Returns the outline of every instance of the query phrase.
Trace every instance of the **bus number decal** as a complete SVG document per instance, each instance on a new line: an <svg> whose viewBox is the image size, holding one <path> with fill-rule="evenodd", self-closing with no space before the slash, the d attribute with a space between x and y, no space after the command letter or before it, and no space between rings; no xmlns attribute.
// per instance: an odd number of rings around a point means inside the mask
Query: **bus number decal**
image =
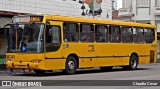
<svg viewBox="0 0 160 89"><path fill-rule="evenodd" d="M89 49L88 52L95 52L95 48L94 45L88 45Z"/></svg>
<svg viewBox="0 0 160 89"><path fill-rule="evenodd" d="M7 55L7 58L15 58L15 55Z"/></svg>

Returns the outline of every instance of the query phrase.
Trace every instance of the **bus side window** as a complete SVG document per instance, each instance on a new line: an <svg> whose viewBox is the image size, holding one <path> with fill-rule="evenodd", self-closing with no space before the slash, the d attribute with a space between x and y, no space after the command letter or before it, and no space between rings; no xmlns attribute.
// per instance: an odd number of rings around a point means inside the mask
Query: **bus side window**
<svg viewBox="0 0 160 89"><path fill-rule="evenodd" d="M79 39L83 42L94 42L94 29L93 25L87 24L80 24L80 33L81 31L80 36L81 39Z"/></svg>
<svg viewBox="0 0 160 89"><path fill-rule="evenodd" d="M132 43L133 41L133 35L132 28L130 27L122 27L122 42L127 43Z"/></svg>
<svg viewBox="0 0 160 89"><path fill-rule="evenodd" d="M113 43L120 43L121 41L121 35L120 26L109 26L109 29L110 33L109 31L110 35L110 42Z"/></svg>
<svg viewBox="0 0 160 89"><path fill-rule="evenodd" d="M47 38L46 36L46 51L49 52L57 51L60 47L61 43L61 35L60 26L51 26L50 29L47 29L46 34Z"/></svg>
<svg viewBox="0 0 160 89"><path fill-rule="evenodd" d="M96 36L95 38L97 42L108 42L108 33L106 32L108 32L106 27L102 25L97 25L95 26L95 30L96 34L95 32Z"/></svg>
<svg viewBox="0 0 160 89"><path fill-rule="evenodd" d="M63 32L64 37L63 38L65 42L78 42L79 41L79 37L78 39L79 35L78 24L74 23L64 23L63 26L64 30L63 28L64 32L63 30L64 34Z"/></svg>
<svg viewBox="0 0 160 89"><path fill-rule="evenodd" d="M154 29L152 29L146 28L145 31L145 35L146 43L152 43L155 39Z"/></svg>
<svg viewBox="0 0 160 89"><path fill-rule="evenodd" d="M135 28L134 31L134 42L137 43L144 43L144 29L142 28Z"/></svg>

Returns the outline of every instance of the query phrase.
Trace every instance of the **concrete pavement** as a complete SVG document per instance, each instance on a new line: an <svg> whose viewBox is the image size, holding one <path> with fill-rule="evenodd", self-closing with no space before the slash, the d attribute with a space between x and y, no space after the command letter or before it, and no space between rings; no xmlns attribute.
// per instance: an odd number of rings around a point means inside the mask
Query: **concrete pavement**
<svg viewBox="0 0 160 89"><path fill-rule="evenodd" d="M72 75L66 75L62 73L63 72L56 70L58 71L49 72L45 74L47 75L40 76L36 75L33 71L31 72L27 71L27 72L23 74L20 70L19 73L11 74L5 74L0 76L0 80L30 80L28 81L35 80L41 81L44 80L158 80L159 82L160 78L160 63L155 63L153 64L143 65L139 65L137 70L133 71L128 71L124 70L121 68L114 68L113 70L105 72L101 71L99 68L89 69L82 69L77 71L76 74ZM88 86L53 86L47 87L48 86L44 87L15 87L15 89L19 88L21 89L25 88L26 89L45 89L43 88L50 89L160 89L160 86L124 86ZM4 89L7 87L1 87ZM49 83L48 81L47 85ZM12 88L14 88L13 86Z"/></svg>

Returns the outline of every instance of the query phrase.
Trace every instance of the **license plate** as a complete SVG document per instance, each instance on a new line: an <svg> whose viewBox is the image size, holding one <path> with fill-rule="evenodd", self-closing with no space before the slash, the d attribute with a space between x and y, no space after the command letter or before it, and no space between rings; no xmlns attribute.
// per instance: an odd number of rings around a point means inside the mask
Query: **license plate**
<svg viewBox="0 0 160 89"><path fill-rule="evenodd" d="M21 65L20 64L19 68L25 68L25 66Z"/></svg>

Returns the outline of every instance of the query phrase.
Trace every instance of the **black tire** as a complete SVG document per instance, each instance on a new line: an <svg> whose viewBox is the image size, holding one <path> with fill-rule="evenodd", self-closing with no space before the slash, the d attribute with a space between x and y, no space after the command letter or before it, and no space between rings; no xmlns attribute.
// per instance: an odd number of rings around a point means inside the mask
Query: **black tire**
<svg viewBox="0 0 160 89"><path fill-rule="evenodd" d="M131 55L129 63L129 66L124 66L123 69L130 70L136 70L138 65L138 60L137 56L133 55Z"/></svg>
<svg viewBox="0 0 160 89"><path fill-rule="evenodd" d="M46 71L44 70L34 70L35 73L39 75L44 75Z"/></svg>
<svg viewBox="0 0 160 89"><path fill-rule="evenodd" d="M66 61L65 69L63 70L62 71L66 74L70 75L75 73L77 68L77 62L75 58L76 57L70 56L69 56Z"/></svg>
<svg viewBox="0 0 160 89"><path fill-rule="evenodd" d="M101 67L99 68L103 71L108 71L112 70L113 67L111 66L107 66L109 67Z"/></svg>

